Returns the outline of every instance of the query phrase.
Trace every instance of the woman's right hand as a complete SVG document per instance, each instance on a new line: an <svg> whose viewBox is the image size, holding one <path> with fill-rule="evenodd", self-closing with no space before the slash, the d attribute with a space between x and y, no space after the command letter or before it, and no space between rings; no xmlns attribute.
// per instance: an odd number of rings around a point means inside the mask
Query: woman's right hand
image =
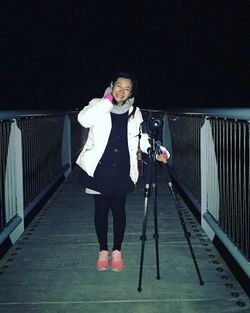
<svg viewBox="0 0 250 313"><path fill-rule="evenodd" d="M112 94L111 93L106 95L105 94L104 99L107 99L112 102L113 98Z"/></svg>

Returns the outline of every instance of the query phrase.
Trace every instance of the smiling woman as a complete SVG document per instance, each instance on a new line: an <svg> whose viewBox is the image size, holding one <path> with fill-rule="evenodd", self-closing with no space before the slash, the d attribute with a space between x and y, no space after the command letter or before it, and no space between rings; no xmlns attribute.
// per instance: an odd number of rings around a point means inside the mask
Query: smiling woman
<svg viewBox="0 0 250 313"><path fill-rule="evenodd" d="M127 194L132 192L139 176L137 157L137 153L139 142L139 138L140 126L143 120L140 108L133 106L137 86L136 81L129 73L120 73L113 78L110 85L106 90L102 99L96 98L90 101L89 105L83 108L78 115L78 121L84 127L89 128L88 138L77 160L77 164L83 169L83 184L86 189L86 192L94 195L95 212L94 221L100 249L97 265L98 270L107 270L109 267L109 258L107 237L108 229L108 214L110 209L112 211L113 221L113 247L111 255L111 269L115 271L121 271L124 267L121 250L126 224L126 214L125 207ZM147 134L143 133L140 139L140 149L147 154L147 150L150 146ZM161 154L157 160L167 163L167 156Z"/></svg>

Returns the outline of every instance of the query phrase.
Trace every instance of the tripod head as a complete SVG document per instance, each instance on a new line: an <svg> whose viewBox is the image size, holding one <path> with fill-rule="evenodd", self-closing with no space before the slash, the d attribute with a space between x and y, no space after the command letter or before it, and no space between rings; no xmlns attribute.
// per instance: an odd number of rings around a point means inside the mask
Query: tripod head
<svg viewBox="0 0 250 313"><path fill-rule="evenodd" d="M163 125L163 119L158 117L157 118L151 117L150 119L142 122L140 126L140 129L141 133L145 133L148 134L151 147L148 149L149 155L154 154L160 154L161 152L161 147L160 149L161 144L159 140L159 133L162 129Z"/></svg>
<svg viewBox="0 0 250 313"><path fill-rule="evenodd" d="M157 136L160 130L162 129L163 125L163 119L158 117L157 118L151 117L150 119L142 122L141 125L141 132L143 133L147 133L150 138L158 139Z"/></svg>

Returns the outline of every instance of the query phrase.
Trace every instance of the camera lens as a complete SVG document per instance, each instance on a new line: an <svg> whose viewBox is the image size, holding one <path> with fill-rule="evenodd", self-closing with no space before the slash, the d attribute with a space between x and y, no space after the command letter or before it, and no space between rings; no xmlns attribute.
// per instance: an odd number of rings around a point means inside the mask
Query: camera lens
<svg viewBox="0 0 250 313"><path fill-rule="evenodd" d="M144 121L141 124L141 129L142 133L146 133L150 135L150 136L158 130L163 126L163 120L160 118L156 118L152 117L151 119Z"/></svg>
<svg viewBox="0 0 250 313"><path fill-rule="evenodd" d="M155 129L160 128L162 125L162 119L153 119L152 122L152 127Z"/></svg>

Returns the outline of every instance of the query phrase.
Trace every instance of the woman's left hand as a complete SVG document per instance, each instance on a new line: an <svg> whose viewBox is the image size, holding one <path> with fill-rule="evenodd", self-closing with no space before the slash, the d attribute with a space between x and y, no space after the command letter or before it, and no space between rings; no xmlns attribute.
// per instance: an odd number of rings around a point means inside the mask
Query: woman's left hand
<svg viewBox="0 0 250 313"><path fill-rule="evenodd" d="M159 154L157 155L156 156L156 160L161 161L159 162L167 163L168 161L168 157L167 159L168 155L164 154Z"/></svg>

